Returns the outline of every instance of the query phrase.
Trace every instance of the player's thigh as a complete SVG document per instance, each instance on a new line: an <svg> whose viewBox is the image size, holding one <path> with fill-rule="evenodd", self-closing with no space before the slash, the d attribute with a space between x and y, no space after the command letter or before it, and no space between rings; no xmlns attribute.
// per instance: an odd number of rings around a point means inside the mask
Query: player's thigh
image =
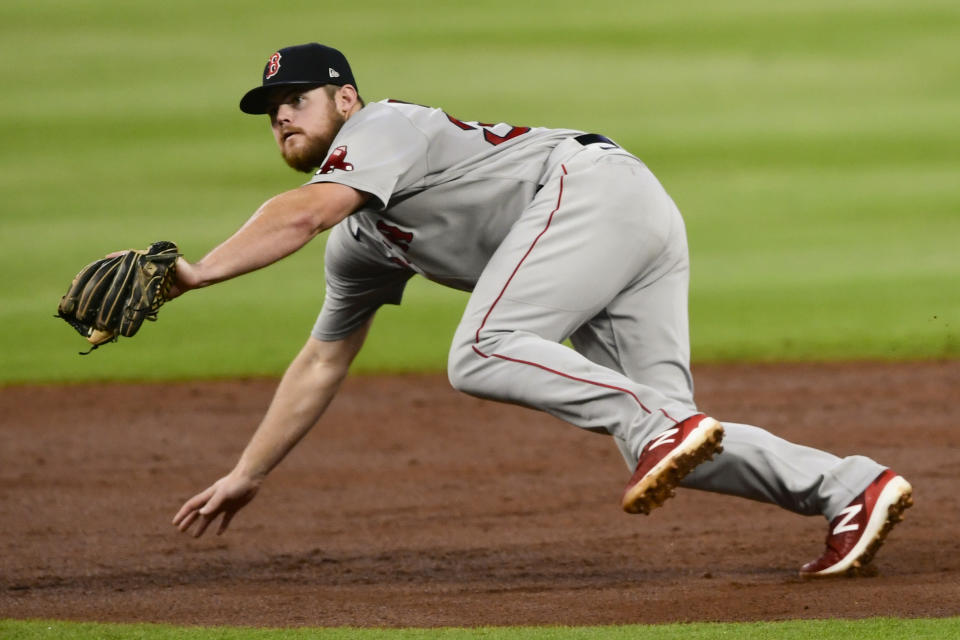
<svg viewBox="0 0 960 640"><path fill-rule="evenodd" d="M664 246L675 239L679 215L659 184L639 162L633 164L570 166L569 171L550 181L521 215L484 270L474 290L462 322L491 331L527 330L552 340L562 340L615 299L617 295L646 272L654 270L658 260L670 251Z"/></svg>
<svg viewBox="0 0 960 640"><path fill-rule="evenodd" d="M602 311L578 329L571 337L574 347L592 361L622 373L631 380L656 389L668 397L695 409L692 377L689 365L689 327L687 310L688 282L687 262L683 260L656 281L627 288Z"/></svg>

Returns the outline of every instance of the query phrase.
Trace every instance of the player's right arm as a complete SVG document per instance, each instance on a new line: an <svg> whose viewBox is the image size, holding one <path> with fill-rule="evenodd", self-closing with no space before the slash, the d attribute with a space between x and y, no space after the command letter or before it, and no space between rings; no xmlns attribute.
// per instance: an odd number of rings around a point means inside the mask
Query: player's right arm
<svg viewBox="0 0 960 640"><path fill-rule="evenodd" d="M319 419L335 395L347 374L350 365L363 344L373 318L341 340L327 342L311 337L287 369L264 417L233 470L206 489L185 502L173 519L173 524L185 533L196 523L193 534L196 538L202 535L212 521L223 514L217 533L223 533L236 513L254 497L266 476L306 434Z"/></svg>

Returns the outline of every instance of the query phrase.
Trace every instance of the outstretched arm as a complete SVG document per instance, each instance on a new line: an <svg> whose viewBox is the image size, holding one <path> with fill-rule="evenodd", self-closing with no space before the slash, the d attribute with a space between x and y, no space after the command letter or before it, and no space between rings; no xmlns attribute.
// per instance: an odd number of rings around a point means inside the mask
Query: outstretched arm
<svg viewBox="0 0 960 640"><path fill-rule="evenodd" d="M261 423L232 471L212 485L187 501L173 518L173 524L186 533L195 522L194 536L198 538L219 515L223 514L217 533L223 533L236 513L254 497L266 476L306 434L319 419L335 395L347 373L350 364L362 346L371 322L363 326L342 340L325 342L310 338L288 368Z"/></svg>
<svg viewBox="0 0 960 640"><path fill-rule="evenodd" d="M173 298L188 290L207 286L269 265L295 252L317 235L332 227L361 207L369 196L350 187L334 183L313 183L278 195L265 202L239 230L196 263L190 263L182 258L178 259L174 283L168 298Z"/></svg>

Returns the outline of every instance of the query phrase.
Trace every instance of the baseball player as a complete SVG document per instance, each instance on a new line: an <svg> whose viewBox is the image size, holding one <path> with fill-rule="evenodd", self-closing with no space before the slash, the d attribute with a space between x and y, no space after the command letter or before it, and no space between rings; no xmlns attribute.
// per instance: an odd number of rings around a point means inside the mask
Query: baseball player
<svg viewBox="0 0 960 640"><path fill-rule="evenodd" d="M287 369L266 414L233 470L182 505L172 523L198 537L220 516L219 534L254 496L267 475L323 415L360 348L379 306L400 303L406 282L416 273L440 284L472 292L450 348L448 372L452 386L473 395L540 409L583 429L610 434L633 472L622 496L622 507L630 513L649 513L682 486L740 496L775 504L800 514L823 514L829 523L825 554L799 569L804 576L854 573L867 563L911 502L911 487L904 478L865 456L840 457L785 441L755 426L720 422L697 411L690 370L687 307L689 264L684 222L674 203L645 164L612 140L594 133L462 120L439 109L389 99L365 105L346 57L335 49L314 43L280 49L267 60L260 85L243 95L239 108L249 114L266 114L284 160L295 170L313 173L308 183L266 201L236 233L195 263L179 259L172 296L258 269L289 255L321 233L329 230L325 258L326 296L310 338Z"/></svg>

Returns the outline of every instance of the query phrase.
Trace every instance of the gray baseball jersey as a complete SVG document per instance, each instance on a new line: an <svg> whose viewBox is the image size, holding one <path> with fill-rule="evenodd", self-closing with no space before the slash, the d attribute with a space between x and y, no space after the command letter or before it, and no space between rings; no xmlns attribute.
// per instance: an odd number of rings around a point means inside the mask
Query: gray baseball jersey
<svg viewBox="0 0 960 640"><path fill-rule="evenodd" d="M559 142L582 132L461 122L438 109L391 101L369 104L347 122L331 146L330 157L310 182L337 182L372 195L369 205L330 232L326 257L327 299L313 334L320 339L338 339L354 329L381 303L398 303L407 278L416 273L447 286L471 291L488 261L541 184L547 157Z"/></svg>
<svg viewBox="0 0 960 640"><path fill-rule="evenodd" d="M312 334L319 340L337 340L355 330L382 304L399 304L406 281L414 274L472 293L450 349L448 371L452 385L466 393L543 410L581 428L612 435L630 467L635 465L641 448L651 437L696 413L689 364L687 297L689 267L685 228L675 204L643 162L606 139L576 131L460 121L438 109L391 101L369 104L346 121L312 182L337 182L372 195L366 206L331 230L326 251L326 297ZM859 455L843 458L787 442L754 426L725 423L724 452L691 472L683 485L772 502L799 513L834 516L884 469ZM561 344L569 337L574 350Z"/></svg>

